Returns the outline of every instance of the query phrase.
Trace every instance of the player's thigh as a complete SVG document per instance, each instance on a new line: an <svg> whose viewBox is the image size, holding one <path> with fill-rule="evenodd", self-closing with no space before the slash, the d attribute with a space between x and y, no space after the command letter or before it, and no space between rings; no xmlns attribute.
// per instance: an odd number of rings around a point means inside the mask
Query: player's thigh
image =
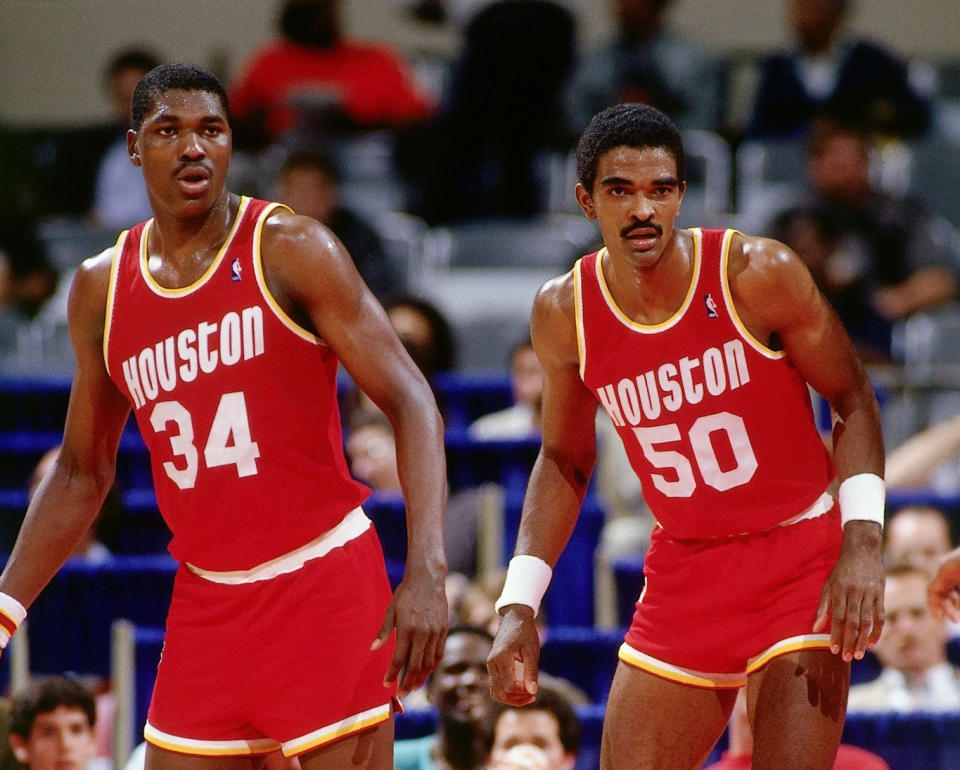
<svg viewBox="0 0 960 770"><path fill-rule="evenodd" d="M806 650L780 656L749 677L747 688L748 709L753 727L754 738L753 767L783 770L826 770L833 767L834 758L843 728L850 671L850 666L828 650Z"/></svg>
<svg viewBox="0 0 960 770"><path fill-rule="evenodd" d="M147 744L145 759L145 770L260 770L264 761L264 756L222 757L203 757L189 756L161 749L151 744Z"/></svg>
<svg viewBox="0 0 960 770"><path fill-rule="evenodd" d="M302 770L324 770L356 768L358 770L393 770L394 719L392 718L372 728L352 735L300 756L300 762Z"/></svg>
<svg viewBox="0 0 960 770"><path fill-rule="evenodd" d="M736 690L710 690L668 681L620 662L615 675L606 709L601 750L601 769L606 770L683 770L700 768L724 730L736 696Z"/></svg>

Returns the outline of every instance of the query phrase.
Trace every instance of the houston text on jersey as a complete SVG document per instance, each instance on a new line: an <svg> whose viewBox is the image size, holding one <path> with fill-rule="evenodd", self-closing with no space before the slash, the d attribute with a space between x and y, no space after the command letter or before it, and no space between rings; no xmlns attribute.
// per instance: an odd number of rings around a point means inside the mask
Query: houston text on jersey
<svg viewBox="0 0 960 770"><path fill-rule="evenodd" d="M598 398L616 426L639 425L644 419L651 421L659 418L663 410L674 413L685 403L698 404L706 395L717 396L728 390L733 390L749 382L750 378L743 342L737 338L723 343L722 348L709 347L698 357L684 356L677 361L664 363L656 369L644 372L634 378L624 378L615 383L606 384L597 388Z"/></svg>
<svg viewBox="0 0 960 770"><path fill-rule="evenodd" d="M123 376L136 410L155 399L160 392L172 392L179 382L187 383L196 379L200 373L210 374L220 366L231 366L242 360L248 360L264 353L264 325L262 309L258 306L250 306L239 312L228 312L217 322L200 322L196 328L188 328L144 348L139 353L124 360L122 366Z"/></svg>

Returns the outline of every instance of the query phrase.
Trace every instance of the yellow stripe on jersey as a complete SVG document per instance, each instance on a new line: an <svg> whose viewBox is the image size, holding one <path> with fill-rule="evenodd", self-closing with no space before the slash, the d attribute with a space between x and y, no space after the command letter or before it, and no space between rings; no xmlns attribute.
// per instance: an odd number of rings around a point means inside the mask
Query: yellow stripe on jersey
<svg viewBox="0 0 960 770"><path fill-rule="evenodd" d="M667 680L686 685L708 689L736 689L746 685L746 673L723 674L699 672L666 663L639 651L624 642L619 649L618 656L621 661L628 665Z"/></svg>
<svg viewBox="0 0 960 770"><path fill-rule="evenodd" d="M826 650L830 648L830 636L826 634L811 634L792 637L778 642L757 656L748 661L747 670L748 675L754 673L775 658L793 652L811 649L822 649Z"/></svg>
<svg viewBox="0 0 960 770"><path fill-rule="evenodd" d="M385 704L347 718L331 725L319 729L300 738L285 742L282 747L285 756L295 756L314 749L346 736L384 722L390 718L392 706L389 702Z"/></svg>
<svg viewBox="0 0 960 770"><path fill-rule="evenodd" d="M147 742L157 747L174 753L198 756L249 756L266 754L280 749L280 745L277 741L268 738L245 740L211 741L183 738L165 733L154 728L148 723L144 730L144 736Z"/></svg>

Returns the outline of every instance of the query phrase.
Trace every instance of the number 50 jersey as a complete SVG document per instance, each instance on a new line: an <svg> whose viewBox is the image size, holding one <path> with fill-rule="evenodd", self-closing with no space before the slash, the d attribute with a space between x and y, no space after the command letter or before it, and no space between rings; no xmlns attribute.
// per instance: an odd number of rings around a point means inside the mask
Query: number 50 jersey
<svg viewBox="0 0 960 770"><path fill-rule="evenodd" d="M704 538L762 531L802 513L822 499L835 474L827 450L816 428L808 388L783 352L770 350L750 335L736 314L726 280L728 252L733 231L694 229L695 263L690 286L679 310L662 324L644 325L633 322L616 306L601 270L602 251L578 259L574 273L581 378L612 419L643 489L644 499L666 532L676 538Z"/></svg>
<svg viewBox="0 0 960 770"><path fill-rule="evenodd" d="M262 272L260 245L261 226L277 205L243 197L229 237L204 274L194 284L174 290L163 287L149 274L147 246L152 219L120 235L114 254L104 335L105 358L109 375L130 402L149 453L159 508L173 535L169 548L175 558L211 571L247 570L306 544L335 525L365 498L368 490L350 477L344 456L336 392L337 357L317 338L288 317L269 294Z"/></svg>

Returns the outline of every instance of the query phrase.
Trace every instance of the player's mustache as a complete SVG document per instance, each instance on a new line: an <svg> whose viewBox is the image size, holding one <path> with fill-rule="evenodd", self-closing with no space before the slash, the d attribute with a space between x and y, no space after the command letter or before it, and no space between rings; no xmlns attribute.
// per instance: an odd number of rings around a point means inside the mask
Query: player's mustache
<svg viewBox="0 0 960 770"><path fill-rule="evenodd" d="M206 174L211 175L211 169L206 164L201 161L185 161L178 166L175 171L175 176L179 176L182 172L197 169L202 169Z"/></svg>
<svg viewBox="0 0 960 770"><path fill-rule="evenodd" d="M621 231L621 237L627 237L635 231L645 229L653 229L658 235L662 235L662 227L651 220L635 223Z"/></svg>

